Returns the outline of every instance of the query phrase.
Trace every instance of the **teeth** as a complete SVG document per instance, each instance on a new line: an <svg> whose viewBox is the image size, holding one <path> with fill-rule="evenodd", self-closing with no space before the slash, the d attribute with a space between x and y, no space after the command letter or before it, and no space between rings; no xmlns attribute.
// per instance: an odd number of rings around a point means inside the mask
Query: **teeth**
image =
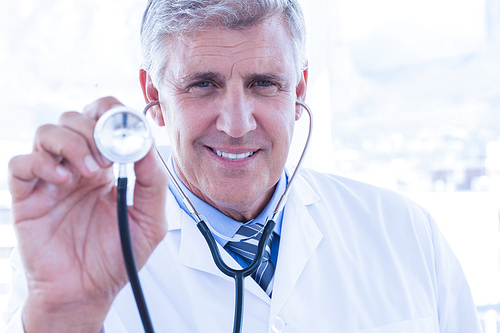
<svg viewBox="0 0 500 333"><path fill-rule="evenodd" d="M255 153L254 152L250 152L239 154L235 154L223 152L215 149L212 149L217 155L228 159L237 160L246 158L251 156Z"/></svg>

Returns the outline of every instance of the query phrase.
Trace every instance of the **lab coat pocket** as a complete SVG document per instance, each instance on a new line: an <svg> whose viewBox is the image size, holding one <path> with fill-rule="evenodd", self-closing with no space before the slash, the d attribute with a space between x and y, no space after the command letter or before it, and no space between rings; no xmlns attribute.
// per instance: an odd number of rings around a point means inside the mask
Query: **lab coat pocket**
<svg viewBox="0 0 500 333"><path fill-rule="evenodd" d="M360 330L358 333L419 333L439 333L439 326L438 321L436 315L427 317L393 323L390 324L372 328Z"/></svg>

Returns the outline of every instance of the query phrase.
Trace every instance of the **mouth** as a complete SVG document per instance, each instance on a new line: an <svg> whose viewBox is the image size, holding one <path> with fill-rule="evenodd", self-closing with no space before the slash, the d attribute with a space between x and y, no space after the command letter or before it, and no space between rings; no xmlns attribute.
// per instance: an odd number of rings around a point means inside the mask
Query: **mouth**
<svg viewBox="0 0 500 333"><path fill-rule="evenodd" d="M212 148L210 148L210 150L219 156L225 158L232 160L241 160L247 158L251 156L256 152L254 151L236 154L220 151L216 149Z"/></svg>

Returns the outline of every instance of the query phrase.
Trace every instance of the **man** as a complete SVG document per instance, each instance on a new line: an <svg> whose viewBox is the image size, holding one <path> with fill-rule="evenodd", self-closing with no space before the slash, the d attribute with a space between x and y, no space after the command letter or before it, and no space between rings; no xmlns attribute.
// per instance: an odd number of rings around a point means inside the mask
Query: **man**
<svg viewBox="0 0 500 333"><path fill-rule="evenodd" d="M214 227L224 260L234 267L245 262L227 242L244 224L258 228L276 203L290 179L290 170L284 169L295 122L303 113L296 101L305 99L308 74L304 54L304 34L302 13L296 1L206 1L157 1L150 2L143 20L141 36L145 60L140 79L146 102L160 101L151 111L156 124L165 127L172 143L170 164L196 206ZM341 178L303 170L296 179L283 212L279 215L270 250L275 271L269 284L264 287L247 277L243 332L481 332L469 290L459 264L429 215L421 208L393 193ZM96 120L119 101L106 97L86 107L83 113L63 113L58 125L42 126L37 133L32 154L11 159L10 178L15 226L20 245L12 257L16 277L7 332L100 332L142 332L142 327L123 265L117 229L115 182L109 163L99 154L92 137ZM128 210L134 252L153 324L157 332L231 332L233 321L233 281L218 271L194 222L178 202L182 199L166 176L153 150L135 165L134 203Z"/></svg>

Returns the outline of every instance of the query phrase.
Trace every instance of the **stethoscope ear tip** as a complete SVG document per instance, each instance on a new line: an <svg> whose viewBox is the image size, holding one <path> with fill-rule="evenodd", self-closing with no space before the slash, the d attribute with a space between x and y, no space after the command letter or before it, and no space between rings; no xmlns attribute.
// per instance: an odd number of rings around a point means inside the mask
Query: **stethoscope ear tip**
<svg viewBox="0 0 500 333"><path fill-rule="evenodd" d="M159 100L155 100L150 102L145 106L145 107L143 111L143 114L146 115L148 110L153 106L158 105L160 104Z"/></svg>

